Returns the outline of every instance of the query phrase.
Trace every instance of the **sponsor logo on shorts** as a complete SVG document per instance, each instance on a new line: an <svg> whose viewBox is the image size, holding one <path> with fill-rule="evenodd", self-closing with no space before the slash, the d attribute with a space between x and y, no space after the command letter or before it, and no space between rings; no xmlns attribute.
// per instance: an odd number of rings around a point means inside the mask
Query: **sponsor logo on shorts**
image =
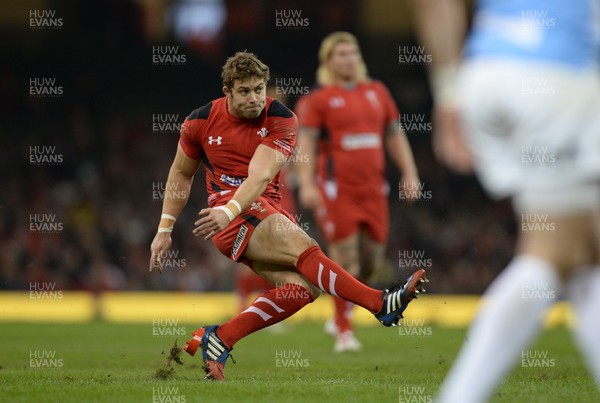
<svg viewBox="0 0 600 403"><path fill-rule="evenodd" d="M235 260L240 248L242 244L248 229L244 224L242 224L239 231L233 246L231 254L233 260L234 259Z"/></svg>

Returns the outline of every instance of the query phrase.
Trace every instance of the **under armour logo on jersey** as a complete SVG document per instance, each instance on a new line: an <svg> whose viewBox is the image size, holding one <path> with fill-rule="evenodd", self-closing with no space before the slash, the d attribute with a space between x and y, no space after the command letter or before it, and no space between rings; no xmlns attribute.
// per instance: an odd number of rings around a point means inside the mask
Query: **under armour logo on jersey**
<svg viewBox="0 0 600 403"><path fill-rule="evenodd" d="M260 137L264 139L267 136L269 132L265 127L263 127L258 131L256 132Z"/></svg>
<svg viewBox="0 0 600 403"><path fill-rule="evenodd" d="M340 96L336 97L333 97L329 99L329 103L331 108L340 108L344 106L345 105L345 101L343 97L338 97Z"/></svg>
<svg viewBox="0 0 600 403"><path fill-rule="evenodd" d="M222 141L222 137L221 136L217 136L217 138L212 138L214 137L210 136L208 138L208 144L211 145L214 143L218 144L216 145L221 145Z"/></svg>

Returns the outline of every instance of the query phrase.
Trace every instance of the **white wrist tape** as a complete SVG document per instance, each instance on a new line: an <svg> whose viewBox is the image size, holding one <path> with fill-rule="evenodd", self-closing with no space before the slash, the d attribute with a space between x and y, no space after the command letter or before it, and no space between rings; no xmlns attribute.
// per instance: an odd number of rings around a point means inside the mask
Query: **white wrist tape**
<svg viewBox="0 0 600 403"><path fill-rule="evenodd" d="M457 101L457 95L456 84L458 69L458 63L450 63L446 65L433 68L430 72L430 83L433 97L436 104L445 107L454 107Z"/></svg>
<svg viewBox="0 0 600 403"><path fill-rule="evenodd" d="M214 208L214 209L218 209L224 211L229 219L230 223L235 217L232 211L228 208L224 206L219 206Z"/></svg>
<svg viewBox="0 0 600 403"><path fill-rule="evenodd" d="M229 202L233 204L237 207L239 213L240 215L242 211L240 203L233 199L232 198Z"/></svg>
<svg viewBox="0 0 600 403"><path fill-rule="evenodd" d="M173 229L173 227L159 227L158 229L158 233L171 233Z"/></svg>
<svg viewBox="0 0 600 403"><path fill-rule="evenodd" d="M161 219L167 219L171 220L175 222L177 219L173 215L169 214L162 214L161 217Z"/></svg>

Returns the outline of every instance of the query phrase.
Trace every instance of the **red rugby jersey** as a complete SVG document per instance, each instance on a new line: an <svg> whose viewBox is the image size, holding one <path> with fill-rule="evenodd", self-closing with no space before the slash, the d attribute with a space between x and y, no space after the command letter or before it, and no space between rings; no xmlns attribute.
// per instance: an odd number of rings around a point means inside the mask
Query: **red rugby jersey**
<svg viewBox="0 0 600 403"><path fill-rule="evenodd" d="M206 105L193 111L185 120L181 129L180 144L187 157L197 160L202 160L206 176L207 191L209 195L208 202L210 206L221 196L227 194L231 196L248 176L248 166L259 144L263 144L276 150L287 156L292 154L295 143L298 124L295 114L277 100L267 97L265 107L257 119L244 119L233 116L227 109L226 96L212 101ZM279 190L279 174L277 174L262 194L278 202L281 197Z"/></svg>
<svg viewBox="0 0 600 403"><path fill-rule="evenodd" d="M348 89L336 85L317 88L299 100L296 110L300 125L320 129L317 171L319 183L323 184L323 180L334 180L341 191L349 191L363 194L373 192L380 193L383 187L385 168L384 137L387 125L398 121L398 110L387 88L380 81L368 81L360 83L355 87Z"/></svg>

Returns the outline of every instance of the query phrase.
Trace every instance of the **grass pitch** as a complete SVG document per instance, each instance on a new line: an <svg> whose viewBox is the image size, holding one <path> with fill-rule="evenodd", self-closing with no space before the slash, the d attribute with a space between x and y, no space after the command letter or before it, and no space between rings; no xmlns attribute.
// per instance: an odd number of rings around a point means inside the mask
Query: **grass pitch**
<svg viewBox="0 0 600 403"><path fill-rule="evenodd" d="M323 333L322 324L310 323L287 325L280 334L262 330L239 342L232 352L237 364L229 360L226 367L226 383L204 381L200 358L182 354L183 366L172 361L173 375L164 380L155 376L158 369L164 367L175 339L182 348L195 325L171 327L167 324L149 325L127 325L93 322L86 324L0 324L0 402L223 402L229 401L252 402L431 402L464 339L465 331L435 327L402 333L399 328L367 327L357 328L357 335L365 347L360 353L336 354L332 351L333 341ZM496 391L492 402L600 402L600 396L566 328L546 332L529 350L525 363L520 362L509 378Z"/></svg>

